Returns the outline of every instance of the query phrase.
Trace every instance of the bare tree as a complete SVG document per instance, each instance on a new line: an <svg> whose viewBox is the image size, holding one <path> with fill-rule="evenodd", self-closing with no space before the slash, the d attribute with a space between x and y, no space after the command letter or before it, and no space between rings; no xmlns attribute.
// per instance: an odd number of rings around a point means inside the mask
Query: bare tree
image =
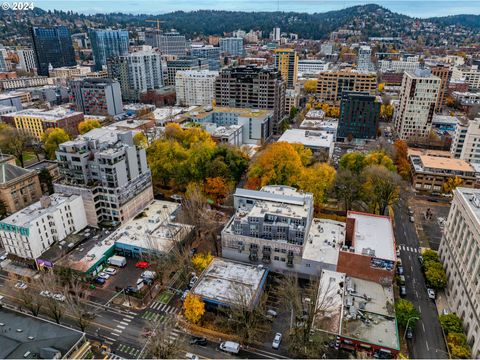
<svg viewBox="0 0 480 360"><path fill-rule="evenodd" d="M152 327L148 328L145 334L148 338L145 345L144 352L144 358L161 359L172 359L179 358L178 354L181 350L184 341L182 338L178 339L172 339L171 334L174 327L174 322L169 317L169 320L163 323L155 322Z"/></svg>
<svg viewBox="0 0 480 360"><path fill-rule="evenodd" d="M33 316L38 316L42 305L42 299L37 290L28 285L27 279L23 279L19 277L12 273L10 273L8 277L8 281L9 287L15 291L15 295L21 302L21 307L25 308L30 311ZM15 286L20 282L24 283L28 286L24 289Z"/></svg>
<svg viewBox="0 0 480 360"><path fill-rule="evenodd" d="M298 279L297 274L289 273L280 281L279 292L279 296L282 302L282 306L288 311L290 312L290 327L292 328L294 324L294 320L295 314L300 312L301 308L301 295L299 289Z"/></svg>
<svg viewBox="0 0 480 360"><path fill-rule="evenodd" d="M2 126L0 130L0 149L5 152L15 156L19 161L22 167L24 167L24 154L27 149L31 148L33 142L33 138L30 133L25 131L16 129L9 126Z"/></svg>
<svg viewBox="0 0 480 360"><path fill-rule="evenodd" d="M70 283L66 292L66 298L65 305L66 303L66 308L71 316L75 318L77 324L82 332L84 332L94 319L96 316L95 314L89 311L89 305L87 305L88 296L81 282L73 278Z"/></svg>
<svg viewBox="0 0 480 360"><path fill-rule="evenodd" d="M52 318L59 324L61 319L65 312L66 308L65 299L61 300L58 297L54 298L55 295L60 295L65 296L66 288L61 285L59 281L57 276L52 272L47 272L40 278L38 286L43 291L48 291L49 296L44 296L43 307L48 316Z"/></svg>

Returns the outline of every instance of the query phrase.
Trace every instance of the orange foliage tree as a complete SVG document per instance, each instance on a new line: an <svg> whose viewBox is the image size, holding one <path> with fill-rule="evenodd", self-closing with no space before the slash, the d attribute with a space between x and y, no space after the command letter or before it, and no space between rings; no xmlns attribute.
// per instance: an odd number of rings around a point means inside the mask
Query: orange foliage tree
<svg viewBox="0 0 480 360"><path fill-rule="evenodd" d="M228 195L230 193L231 187L222 177L214 177L212 178L207 178L205 182L205 189L204 191L208 198L212 199L218 204L222 203Z"/></svg>

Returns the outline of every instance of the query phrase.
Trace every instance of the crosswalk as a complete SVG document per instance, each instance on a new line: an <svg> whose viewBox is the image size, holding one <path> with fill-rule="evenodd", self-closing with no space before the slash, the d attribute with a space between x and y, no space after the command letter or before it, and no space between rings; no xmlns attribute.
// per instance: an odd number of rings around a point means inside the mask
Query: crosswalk
<svg viewBox="0 0 480 360"><path fill-rule="evenodd" d="M138 358L136 357L140 354L141 350L135 347L129 345L121 344L116 348L116 352L129 355L128 356L128 358Z"/></svg>
<svg viewBox="0 0 480 360"><path fill-rule="evenodd" d="M180 309L172 305L165 304L158 301L154 301L150 307L151 309L167 313L172 314L177 314L180 310Z"/></svg>
<svg viewBox="0 0 480 360"><path fill-rule="evenodd" d="M400 245L398 246L401 251L407 251L415 253L417 253L420 251L417 248L404 245Z"/></svg>

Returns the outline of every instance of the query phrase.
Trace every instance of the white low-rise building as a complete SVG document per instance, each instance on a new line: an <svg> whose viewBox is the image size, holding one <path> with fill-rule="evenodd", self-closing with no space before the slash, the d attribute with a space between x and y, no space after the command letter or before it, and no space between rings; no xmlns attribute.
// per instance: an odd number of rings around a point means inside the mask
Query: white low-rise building
<svg viewBox="0 0 480 360"><path fill-rule="evenodd" d="M42 197L41 200L25 208L0 221L0 240L7 253L26 259L36 259L56 242L60 242L69 235L80 231L87 226L86 214L82 197L77 195L65 196L55 193L55 194Z"/></svg>
<svg viewBox="0 0 480 360"><path fill-rule="evenodd" d="M299 143L312 150L315 155L323 153L327 154L329 159L333 155L334 141L334 135L326 131L305 130L299 129L290 129L285 131L278 141L281 142L287 142L292 144Z"/></svg>

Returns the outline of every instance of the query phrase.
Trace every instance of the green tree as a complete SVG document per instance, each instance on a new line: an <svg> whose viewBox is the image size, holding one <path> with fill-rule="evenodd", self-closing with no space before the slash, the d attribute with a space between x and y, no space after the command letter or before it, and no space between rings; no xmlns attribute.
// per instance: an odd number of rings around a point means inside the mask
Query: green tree
<svg viewBox="0 0 480 360"><path fill-rule="evenodd" d="M85 120L79 123L78 126L78 130L80 134L84 134L96 128L100 128L101 127L101 123L98 120L94 119L88 119L90 120Z"/></svg>
<svg viewBox="0 0 480 360"><path fill-rule="evenodd" d="M464 331L461 319L455 314L453 313L449 313L451 314L441 315L439 316L440 323L445 333L445 334L454 333L463 333Z"/></svg>
<svg viewBox="0 0 480 360"><path fill-rule="evenodd" d="M38 175L40 183L44 189L45 188L46 188L49 194L53 194L54 190L53 185L53 180L51 175L47 168L42 168Z"/></svg>
<svg viewBox="0 0 480 360"><path fill-rule="evenodd" d="M42 140L44 144L46 156L49 159L55 159L55 153L61 143L63 143L69 140L69 136L63 129L59 128L55 128L53 129L47 129L43 135Z"/></svg>
<svg viewBox="0 0 480 360"><path fill-rule="evenodd" d="M422 254L423 260L426 262L431 261L436 262L440 262L439 257L437 252L433 250L429 249L426 249Z"/></svg>
<svg viewBox="0 0 480 360"><path fill-rule="evenodd" d="M407 322L413 326L420 316L419 312L417 310L411 302L407 300L403 299L399 299L395 304L395 310L398 324L399 324L403 327L407 327Z"/></svg>
<svg viewBox="0 0 480 360"><path fill-rule="evenodd" d="M444 289L447 283L447 279L445 271L441 263L439 262L428 261L424 263L425 269L425 276L428 283L432 286L437 289Z"/></svg>
<svg viewBox="0 0 480 360"><path fill-rule="evenodd" d="M364 165L365 154L364 154L360 152L354 152L345 154L340 158L339 163L339 167L344 170L348 170L355 174L359 174L364 168L365 164Z"/></svg>
<svg viewBox="0 0 480 360"><path fill-rule="evenodd" d="M452 333L447 334L447 344L450 350L452 358L467 359L471 358L471 351L467 343L466 336L462 333Z"/></svg>
<svg viewBox="0 0 480 360"><path fill-rule="evenodd" d="M0 124L0 148L2 152L7 153L13 155L17 158L20 163L21 167L24 167L24 154L26 150L30 148L34 142L32 135L26 131L17 129L12 127L5 124Z"/></svg>
<svg viewBox="0 0 480 360"><path fill-rule="evenodd" d="M372 151L365 156L364 161L364 166L379 165L380 165L391 171L396 171L396 168L394 164L392 159L383 151Z"/></svg>

